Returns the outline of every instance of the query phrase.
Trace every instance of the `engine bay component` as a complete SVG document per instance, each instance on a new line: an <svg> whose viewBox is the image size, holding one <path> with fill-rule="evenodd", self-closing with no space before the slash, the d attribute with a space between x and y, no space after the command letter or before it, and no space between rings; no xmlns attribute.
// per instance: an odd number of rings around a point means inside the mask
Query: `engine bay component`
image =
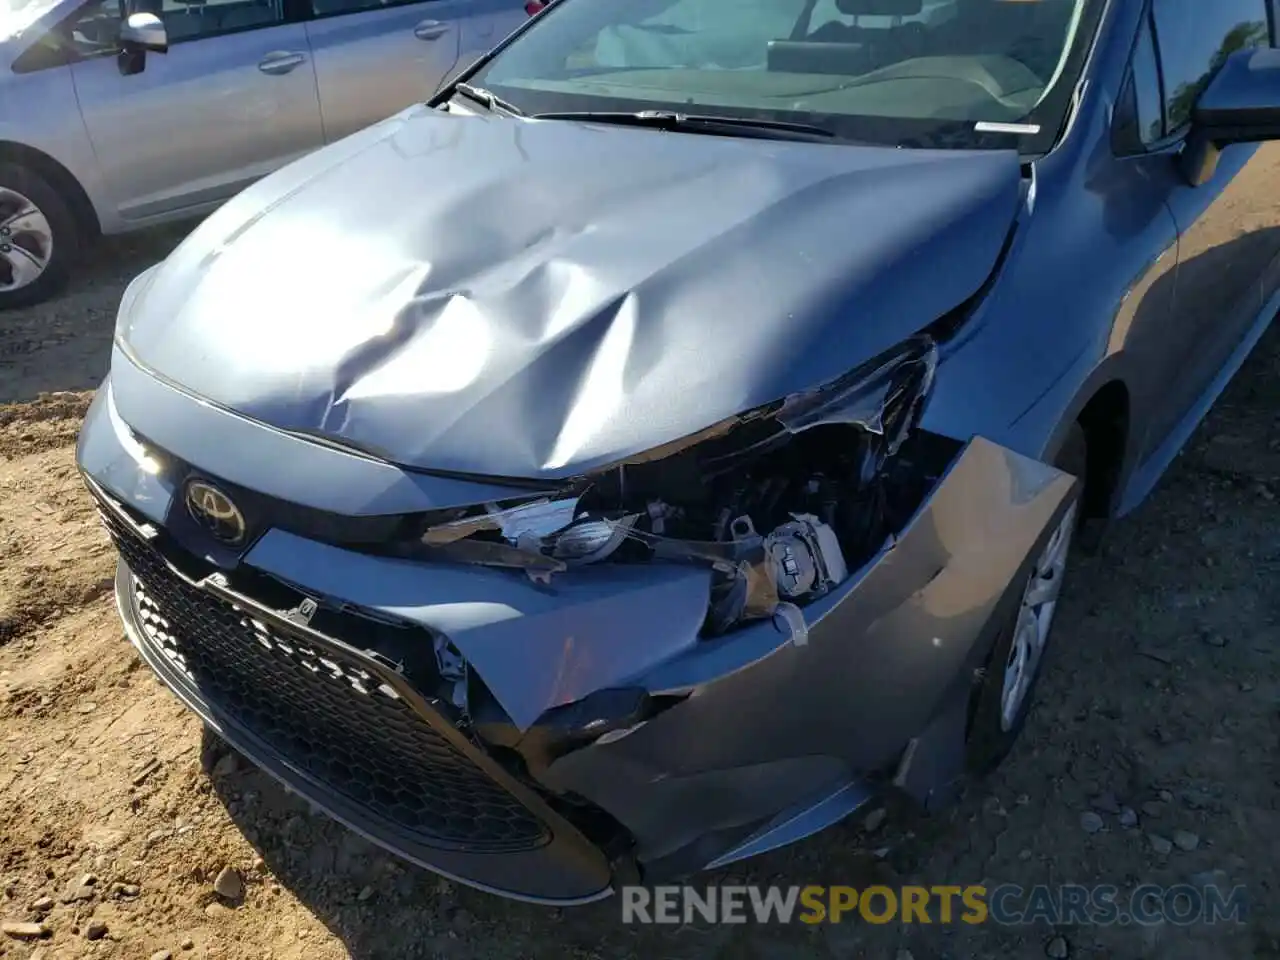
<svg viewBox="0 0 1280 960"><path fill-rule="evenodd" d="M775 529L766 539L766 550L773 564L775 581L780 598L787 600L810 599L824 594L847 577L848 572L838 540L833 530L816 517L808 515L796 515L794 520Z"/></svg>
<svg viewBox="0 0 1280 960"><path fill-rule="evenodd" d="M911 483L911 469L900 470L903 453L932 385L937 359L936 343L922 335L836 381L703 430L697 436L569 483L561 493L514 504L486 504L484 511L438 523L423 531L419 545L428 557L518 569L540 583L570 568L599 563L681 562L708 565L714 572L703 633L716 636L747 622L774 617L782 607L790 633L803 643L802 608L848 579L850 571L890 544L903 518L894 503L912 499L898 494Z"/></svg>

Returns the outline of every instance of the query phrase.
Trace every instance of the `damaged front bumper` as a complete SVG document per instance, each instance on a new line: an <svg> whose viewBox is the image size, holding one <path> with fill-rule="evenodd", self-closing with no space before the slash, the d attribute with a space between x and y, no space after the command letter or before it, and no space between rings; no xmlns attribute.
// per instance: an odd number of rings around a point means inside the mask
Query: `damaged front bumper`
<svg viewBox="0 0 1280 960"><path fill-rule="evenodd" d="M774 617L710 639L701 634L712 572L692 565L596 565L541 584L515 571L371 555L272 527L232 561L203 547L182 524L181 477L189 468L190 424L196 416L235 450L273 444L277 464L303 453L343 472L345 497L364 483L369 502L393 496L382 466L292 438L208 408L148 378L130 386L128 409L117 410L110 385L98 393L82 434L78 458L122 557L116 595L129 636L147 662L182 700L259 765L354 829L400 856L474 886L522 899L571 904L607 895L619 881L671 877L741 859L801 838L844 817L880 789L898 787L926 802L960 777L969 693L995 636L1016 604L1033 558L1070 500L1075 479L978 438L955 446L950 463L893 541L803 611L804 630ZM134 448L127 423L170 456L160 471ZM462 702L451 695L459 665L441 658L442 640L458 655L474 694ZM259 492L277 498L292 479L282 470L260 479ZM411 496L456 497L464 482L428 491L419 477ZM485 488L474 501L497 499Z"/></svg>

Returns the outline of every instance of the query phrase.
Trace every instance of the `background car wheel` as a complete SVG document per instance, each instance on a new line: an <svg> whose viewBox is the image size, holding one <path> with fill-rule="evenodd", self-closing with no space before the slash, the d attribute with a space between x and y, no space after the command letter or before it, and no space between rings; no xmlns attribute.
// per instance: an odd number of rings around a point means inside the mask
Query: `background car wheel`
<svg viewBox="0 0 1280 960"><path fill-rule="evenodd" d="M68 205L45 179L29 168L11 163L0 163L0 310L33 304L48 298L63 285L80 246L80 230Z"/></svg>
<svg viewBox="0 0 1280 960"><path fill-rule="evenodd" d="M994 645L974 701L968 739L968 768L979 776L990 772L1007 756L1027 719L1049 643L1057 606L1075 535L1080 525L1082 489L1078 488L1075 499L1069 504L1033 566L1019 603ZM1087 448L1085 434L1075 423L1055 461L1057 467L1082 479L1086 476Z"/></svg>

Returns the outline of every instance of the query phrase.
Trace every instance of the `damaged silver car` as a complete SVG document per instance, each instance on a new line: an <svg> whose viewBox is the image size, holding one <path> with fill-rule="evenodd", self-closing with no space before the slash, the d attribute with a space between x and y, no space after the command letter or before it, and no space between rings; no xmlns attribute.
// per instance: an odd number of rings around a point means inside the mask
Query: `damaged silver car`
<svg viewBox="0 0 1280 960"><path fill-rule="evenodd" d="M1033 701L1074 539L1082 523L1122 516L1143 499L1270 321L1280 299L1280 229L1263 207L1244 229L1226 229L1280 132L1280 67L1265 0L1035 0L556 0L434 99L312 154L244 191L129 287L119 310L111 369L80 434L78 461L120 555L116 599L130 640L163 681L216 732L292 789L393 853L465 883L513 897L564 905L738 861L808 836L891 793L933 809L1008 755Z"/></svg>

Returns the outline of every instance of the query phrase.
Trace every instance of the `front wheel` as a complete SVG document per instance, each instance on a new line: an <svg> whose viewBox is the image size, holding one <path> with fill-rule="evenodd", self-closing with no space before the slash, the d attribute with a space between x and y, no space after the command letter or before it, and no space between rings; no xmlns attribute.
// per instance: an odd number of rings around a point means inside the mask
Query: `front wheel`
<svg viewBox="0 0 1280 960"><path fill-rule="evenodd" d="M1080 485L1032 567L1018 605L994 645L975 698L968 740L968 766L979 775L992 771L1010 751L1029 714L1049 642L1074 538L1080 523L1082 490ZM1082 430L1075 424L1055 462L1055 466L1084 480L1086 464L1086 441Z"/></svg>
<svg viewBox="0 0 1280 960"><path fill-rule="evenodd" d="M71 210L55 189L39 174L27 167L11 163L0 163L0 309L27 306L45 300L62 286L79 249L79 229Z"/></svg>

